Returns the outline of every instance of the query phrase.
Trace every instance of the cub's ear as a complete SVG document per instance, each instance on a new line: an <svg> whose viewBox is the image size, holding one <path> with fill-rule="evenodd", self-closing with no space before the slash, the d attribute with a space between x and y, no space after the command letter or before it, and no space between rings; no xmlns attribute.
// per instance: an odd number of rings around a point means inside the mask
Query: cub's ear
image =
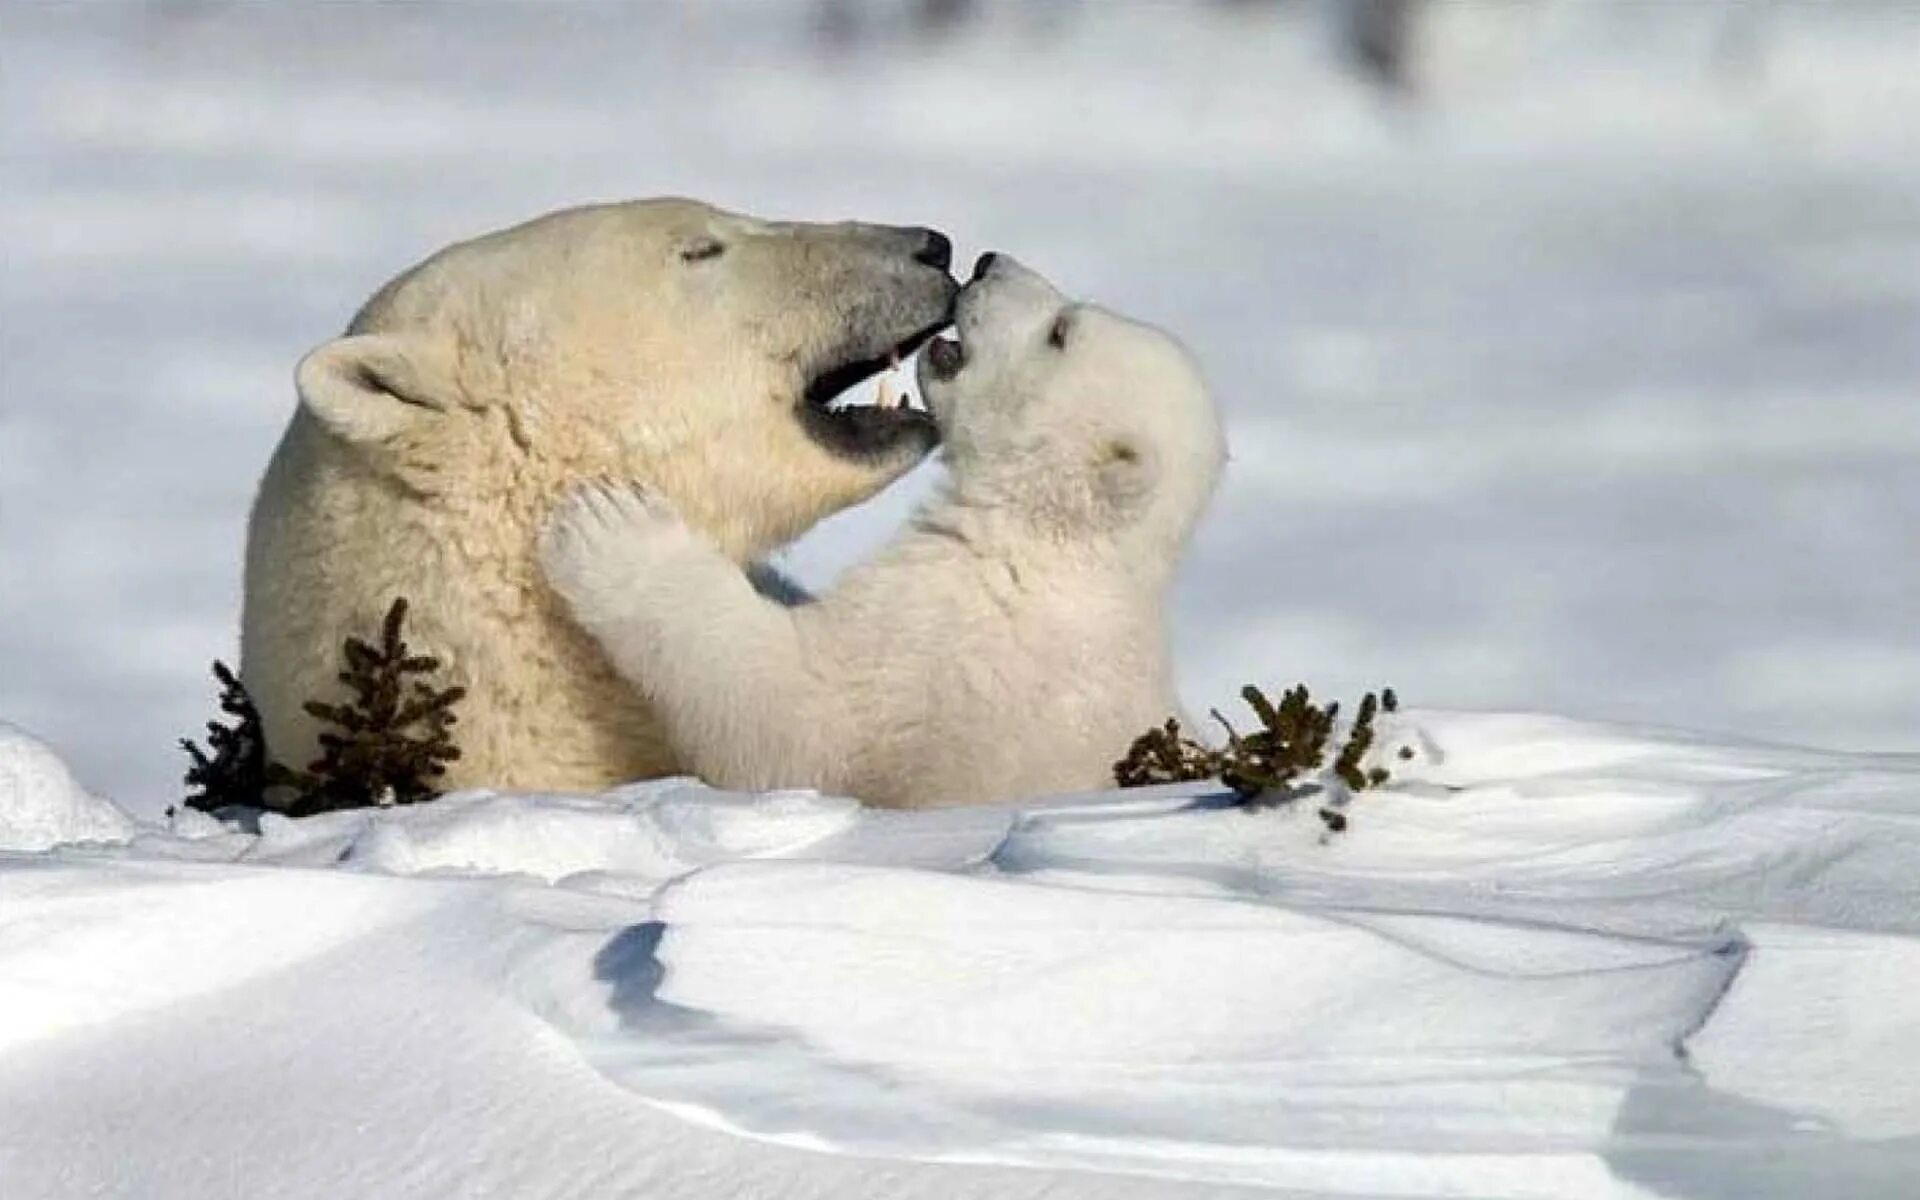
<svg viewBox="0 0 1920 1200"><path fill-rule="evenodd" d="M385 442L424 421L433 420L458 402L450 355L431 339L389 334L363 334L337 338L311 351L299 362L294 376L302 405L331 432L350 444L365 445Z"/></svg>
<svg viewBox="0 0 1920 1200"><path fill-rule="evenodd" d="M1128 511L1142 503L1153 490L1158 476L1159 465L1153 449L1132 436L1117 435L1098 442L1093 465L1096 490L1114 510Z"/></svg>

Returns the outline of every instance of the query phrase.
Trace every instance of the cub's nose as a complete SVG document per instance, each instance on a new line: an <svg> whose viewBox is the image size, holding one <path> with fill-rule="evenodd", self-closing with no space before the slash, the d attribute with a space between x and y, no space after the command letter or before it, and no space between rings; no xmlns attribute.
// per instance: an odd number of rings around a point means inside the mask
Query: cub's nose
<svg viewBox="0 0 1920 1200"><path fill-rule="evenodd" d="M993 268L1000 257L996 252L989 251L980 255L974 265L971 280L978 280L984 278Z"/></svg>
<svg viewBox="0 0 1920 1200"><path fill-rule="evenodd" d="M913 255L916 261L943 271L949 270L953 259L953 246L950 238L938 231L930 228L920 229L921 243Z"/></svg>

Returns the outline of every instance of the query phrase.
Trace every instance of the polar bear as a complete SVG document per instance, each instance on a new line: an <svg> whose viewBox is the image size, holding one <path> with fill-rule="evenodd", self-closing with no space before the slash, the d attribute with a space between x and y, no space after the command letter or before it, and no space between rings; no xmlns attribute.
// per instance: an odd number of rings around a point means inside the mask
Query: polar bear
<svg viewBox="0 0 1920 1200"><path fill-rule="evenodd" d="M1136 735L1178 711L1163 606L1187 537L1212 494L1225 457L1223 436L1206 387L1188 353L1167 333L1090 305L1069 302L1044 279L1005 256L986 255L957 304L957 339L936 337L920 356L919 385L942 434L949 479L897 540L813 602L788 607L759 595L739 568L675 516L671 498L650 487L588 486L561 505L541 544L546 575L625 677L650 699L680 759L708 782L739 789L805 785L891 807L928 807L1111 786L1112 766Z"/></svg>
<svg viewBox="0 0 1920 1200"><path fill-rule="evenodd" d="M314 757L316 729L302 702L346 698L335 677L343 637L373 634L395 596L409 598L408 642L442 659L448 681L468 688L447 785L590 791L678 769L655 720L541 581L533 558L538 525L570 486L595 477L644 480L735 561L749 561L790 540L827 515L871 495L922 460L938 439L932 421L914 410L828 407L826 400L946 326L956 291L948 239L926 228L764 222L683 199L663 199L574 208L442 250L377 291L342 336L309 353L295 371L299 404L266 472L250 517L244 593L241 676L260 709L271 756L298 767Z"/></svg>

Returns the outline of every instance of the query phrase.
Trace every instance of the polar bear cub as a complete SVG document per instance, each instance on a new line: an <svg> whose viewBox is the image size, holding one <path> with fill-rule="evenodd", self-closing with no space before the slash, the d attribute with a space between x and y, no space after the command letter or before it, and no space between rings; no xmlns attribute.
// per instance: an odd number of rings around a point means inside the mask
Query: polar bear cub
<svg viewBox="0 0 1920 1200"><path fill-rule="evenodd" d="M1190 356L1169 334L1094 306L1069 301L1040 276L1002 255L984 255L956 308L955 336L933 340L919 359L919 386L942 437L950 478L896 540L812 602L789 605L765 597L736 564L690 530L656 494L623 486L587 487L560 505L540 547L546 576L622 675L653 704L680 761L711 784L740 789L806 786L893 807L931 807L1110 786L1111 766L1137 734L1177 710L1164 611L1168 587L1188 536L1211 496L1224 459L1224 440L1210 397Z"/></svg>

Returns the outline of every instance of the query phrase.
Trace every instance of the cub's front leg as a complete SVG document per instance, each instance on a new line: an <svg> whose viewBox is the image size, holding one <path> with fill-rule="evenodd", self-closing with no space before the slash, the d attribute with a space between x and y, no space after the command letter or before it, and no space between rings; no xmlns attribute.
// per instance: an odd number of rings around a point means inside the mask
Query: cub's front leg
<svg viewBox="0 0 1920 1200"><path fill-rule="evenodd" d="M710 784L742 788L833 785L824 773L839 757L818 744L820 732L811 719L817 685L803 658L794 611L761 595L744 571L685 525L666 501L636 487L588 484L559 504L541 540L540 559L547 581L569 605L576 621L596 640L619 674L654 706L677 756Z"/></svg>

